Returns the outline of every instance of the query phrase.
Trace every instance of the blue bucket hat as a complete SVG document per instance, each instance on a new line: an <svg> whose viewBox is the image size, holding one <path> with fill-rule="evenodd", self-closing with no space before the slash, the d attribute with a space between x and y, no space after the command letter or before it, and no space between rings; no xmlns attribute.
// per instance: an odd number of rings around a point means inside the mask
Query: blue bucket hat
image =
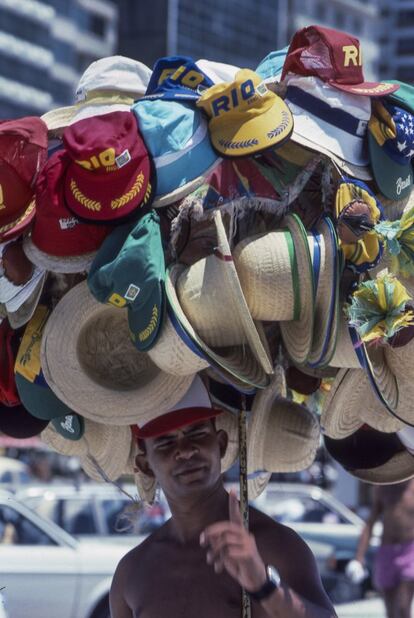
<svg viewBox="0 0 414 618"><path fill-rule="evenodd" d="M132 108L138 120L141 134L153 159L157 176L157 192L152 207L161 207L171 204L183 198L201 185L205 178L221 161L211 145L208 128L208 124L201 111L194 108L192 104L168 100L157 99L137 101Z"/></svg>
<svg viewBox="0 0 414 618"><path fill-rule="evenodd" d="M184 56L169 56L158 59L155 64L153 70L145 95L142 99L156 99L160 98L166 100L196 101L201 95L203 91L214 85L214 83L197 65L192 58Z"/></svg>
<svg viewBox="0 0 414 618"><path fill-rule="evenodd" d="M266 57L261 60L255 71L257 73L266 81L280 81L280 78L287 53L289 46L287 46L282 49L270 52Z"/></svg>

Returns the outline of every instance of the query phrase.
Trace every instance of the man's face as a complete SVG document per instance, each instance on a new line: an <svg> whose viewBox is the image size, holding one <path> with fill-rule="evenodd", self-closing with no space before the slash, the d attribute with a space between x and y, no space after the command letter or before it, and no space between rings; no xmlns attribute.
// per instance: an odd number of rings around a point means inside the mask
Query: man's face
<svg viewBox="0 0 414 618"><path fill-rule="evenodd" d="M203 492L216 484L220 478L221 472L221 458L225 452L227 444L227 434L223 431L216 431L214 424L211 420L207 420L189 425L155 438L149 438L145 440L146 454L137 457L137 463L144 473L154 475L168 498L177 498Z"/></svg>

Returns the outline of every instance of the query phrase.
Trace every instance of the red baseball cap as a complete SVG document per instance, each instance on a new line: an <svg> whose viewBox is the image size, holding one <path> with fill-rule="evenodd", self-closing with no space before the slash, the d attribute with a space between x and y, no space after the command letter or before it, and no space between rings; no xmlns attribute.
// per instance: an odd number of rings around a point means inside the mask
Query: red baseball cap
<svg viewBox="0 0 414 618"><path fill-rule="evenodd" d="M315 25L311 25L296 32L290 44L283 68L281 77L282 81L288 73L292 73L303 76L315 76L328 83L334 87L352 94L374 97L387 95L395 91L399 86L394 84L379 82L365 82L362 67L362 54L359 39L344 32Z"/></svg>
<svg viewBox="0 0 414 618"><path fill-rule="evenodd" d="M30 240L36 249L42 253L60 258L68 258L90 254L97 251L106 237L113 230L112 226L81 222L67 207L64 197L64 190L65 174L71 162L67 153L62 148L51 155L39 176L36 185L36 212ZM26 242L24 248L30 259L37 264L39 260L28 250Z"/></svg>
<svg viewBox="0 0 414 618"><path fill-rule="evenodd" d="M0 241L8 240L20 234L27 228L34 216L34 206L33 201L34 183L38 173L46 161L47 153L47 127L43 120L34 116L30 116L19 119L0 122Z"/></svg>
<svg viewBox="0 0 414 618"><path fill-rule="evenodd" d="M135 115L131 112L118 111L81 120L67 127L63 134L64 145L71 160L67 170L64 190L68 206L75 214L84 219L96 221L109 222L124 218L140 207L149 205L152 197L151 168L150 157L139 131Z"/></svg>
<svg viewBox="0 0 414 618"><path fill-rule="evenodd" d="M6 318L0 324L0 405L15 406L20 405L20 401L15 381L14 372L14 367L17 350L13 344L13 340L15 333Z"/></svg>

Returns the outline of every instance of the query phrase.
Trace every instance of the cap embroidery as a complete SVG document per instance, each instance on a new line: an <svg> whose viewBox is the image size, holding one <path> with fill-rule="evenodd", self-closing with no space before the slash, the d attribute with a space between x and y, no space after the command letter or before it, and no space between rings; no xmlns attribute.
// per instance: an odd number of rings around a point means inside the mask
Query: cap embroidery
<svg viewBox="0 0 414 618"><path fill-rule="evenodd" d="M80 190L77 185L75 180L73 178L70 183L70 188L75 200L79 202L83 206L89 210L100 211L102 206L100 202L87 198Z"/></svg>
<svg viewBox="0 0 414 618"><path fill-rule="evenodd" d="M4 203L4 199L2 186L0 183L0 210L5 209L6 207Z"/></svg>
<svg viewBox="0 0 414 618"><path fill-rule="evenodd" d="M152 314L151 319L148 326L142 331L139 333L138 337L141 342L147 340L154 331L157 325L159 316L158 307L154 305L152 310Z"/></svg>
<svg viewBox="0 0 414 618"><path fill-rule="evenodd" d="M137 176L133 186L130 191L118 198L111 201L111 207L113 210L122 207L136 197L140 191L143 185L144 181L144 175L141 171Z"/></svg>

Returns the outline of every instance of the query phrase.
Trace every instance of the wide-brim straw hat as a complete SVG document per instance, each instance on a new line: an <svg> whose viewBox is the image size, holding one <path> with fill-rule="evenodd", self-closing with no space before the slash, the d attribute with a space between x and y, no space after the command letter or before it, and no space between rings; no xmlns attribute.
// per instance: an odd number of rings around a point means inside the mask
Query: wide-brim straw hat
<svg viewBox="0 0 414 618"><path fill-rule="evenodd" d="M351 368L358 369L362 367L352 339L347 319L344 313L342 304L339 311L339 322L336 348L333 355L329 363L329 367L346 368Z"/></svg>
<svg viewBox="0 0 414 618"><path fill-rule="evenodd" d="M177 282L177 295L181 306L187 317L203 341L208 345L214 347L222 347L247 344L267 374L271 374L273 370L270 354L265 338L261 336L253 320L243 292L232 256L220 210L216 210L213 217L217 235L217 244L214 254L198 261L182 272Z"/></svg>
<svg viewBox="0 0 414 618"><path fill-rule="evenodd" d="M96 255L96 252L92 252L87 254L70 256L56 256L43 252L35 246L30 236L29 236L24 239L23 248L26 255L32 263L41 268L54 272L64 274L78 273L88 271Z"/></svg>
<svg viewBox="0 0 414 618"><path fill-rule="evenodd" d="M324 216L314 227L312 236L308 234L310 246L316 291L313 335L311 349L306 363L312 367L324 366L328 364L334 354L338 338L339 310L339 294L340 264L337 237L334 225L331 219Z"/></svg>
<svg viewBox="0 0 414 618"><path fill-rule="evenodd" d="M228 439L227 451L221 461L221 471L223 473L230 469L237 460L239 452L238 429L238 420L236 414L233 413L227 410L223 410L223 412L215 418L216 431L223 430L227 433Z"/></svg>
<svg viewBox="0 0 414 618"><path fill-rule="evenodd" d="M129 426L111 426L95 422L84 418L84 435L78 440L74 441L65 438L56 431L51 424L41 433L41 439L54 450L62 455L79 457L86 466L87 474L96 480L104 480L105 475L110 481L115 481L124 473L131 448L131 432Z"/></svg>
<svg viewBox="0 0 414 618"><path fill-rule="evenodd" d="M130 338L127 312L97 302L91 294L85 281L74 287L60 300L48 320L43 335L41 349L41 365L47 383L57 396L74 411L94 421L114 425L140 424L141 419L155 410L160 414L165 413L183 397L193 380L193 376L174 376L160 370L145 353L137 351Z"/></svg>
<svg viewBox="0 0 414 618"><path fill-rule="evenodd" d="M170 307L168 307L161 331L154 346L148 351L148 355L155 364L162 370L168 373L179 376L188 375L193 375L209 366L207 360L194 352L183 340L178 333L173 323L174 317L170 318L172 311Z"/></svg>
<svg viewBox="0 0 414 618"><path fill-rule="evenodd" d="M248 463L249 475L254 472L263 470L269 472L296 472L307 468L314 461L320 440L320 430L319 423L315 415L305 407L277 395L279 387L278 383L269 393L265 391L259 392L253 405L251 421L248 434Z"/></svg>
<svg viewBox="0 0 414 618"><path fill-rule="evenodd" d="M384 408L373 392L368 376L363 369L341 369L333 382L329 391L324 400L321 418L321 426L324 434L335 439L341 439L351 435L365 424L379 431L386 433L394 433L404 427L404 423L399 420Z"/></svg>
<svg viewBox="0 0 414 618"><path fill-rule="evenodd" d="M334 459L338 461L351 475L360 480L374 484L385 485L401 483L414 477L414 457L406 448L400 439L398 433L392 434L379 432L365 425L357 434L340 440L333 440L328 437L324 441L328 451ZM368 429L368 441L360 439Z"/></svg>
<svg viewBox="0 0 414 618"><path fill-rule="evenodd" d="M234 249L234 260L249 309L254 319L268 321L280 321L281 334L288 354L297 365L305 363L309 355L312 344L314 313L314 284L311 258L306 231L299 217L294 214L288 214L281 223L282 229L262 235L256 235L242 240Z"/></svg>
<svg viewBox="0 0 414 618"><path fill-rule="evenodd" d="M385 356L387 364L392 372L396 377L399 397L398 404L395 409L395 413L397 417L407 424L414 425L414 381L410 371L413 362L414 348L414 338L404 346L394 348L389 345L385 347Z"/></svg>

